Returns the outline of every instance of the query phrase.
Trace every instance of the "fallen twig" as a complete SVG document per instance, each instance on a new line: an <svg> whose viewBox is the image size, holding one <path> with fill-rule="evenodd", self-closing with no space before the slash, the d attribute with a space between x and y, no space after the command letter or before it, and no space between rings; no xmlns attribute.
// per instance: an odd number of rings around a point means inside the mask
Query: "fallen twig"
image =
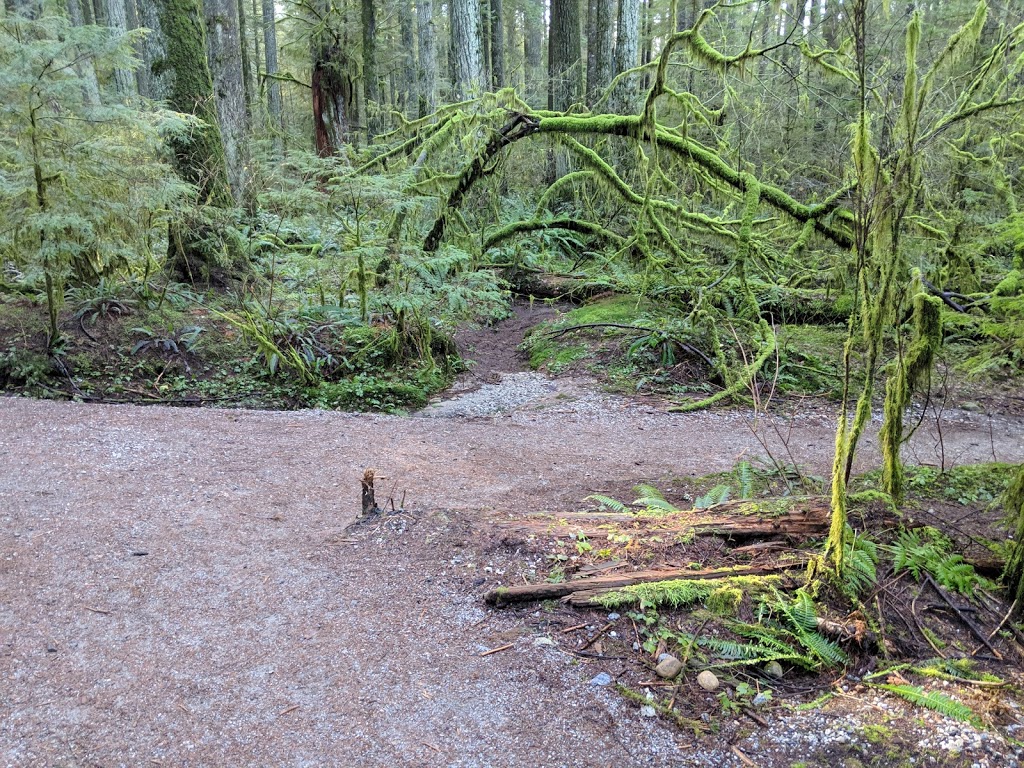
<svg viewBox="0 0 1024 768"><path fill-rule="evenodd" d="M944 591L934 580L931 575L926 573L925 579L943 600L954 612L961 621L970 631L997 659L1002 660L1002 656L991 644L981 631L969 617L965 615L964 611L954 604Z"/></svg>
<svg viewBox="0 0 1024 768"><path fill-rule="evenodd" d="M755 763L748 757L737 747L734 745L730 748L736 756L740 759L743 764L752 768L757 768L757 764Z"/></svg>
<svg viewBox="0 0 1024 768"><path fill-rule="evenodd" d="M504 651L513 648L515 644L509 644L486 651L479 654L479 657L484 657Z"/></svg>
<svg viewBox="0 0 1024 768"><path fill-rule="evenodd" d="M595 643L604 633L614 626L614 622L608 622L602 627L588 640L581 647L576 650L580 651L585 650Z"/></svg>

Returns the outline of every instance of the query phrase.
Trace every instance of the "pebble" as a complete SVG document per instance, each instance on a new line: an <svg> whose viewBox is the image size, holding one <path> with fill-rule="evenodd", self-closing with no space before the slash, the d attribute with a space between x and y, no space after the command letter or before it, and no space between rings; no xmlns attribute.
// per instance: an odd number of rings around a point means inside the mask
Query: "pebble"
<svg viewBox="0 0 1024 768"><path fill-rule="evenodd" d="M656 667L655 672L658 676L664 679L670 679L675 677L681 671L683 666L681 661L675 657L667 654L663 654L664 658L660 660Z"/></svg>
<svg viewBox="0 0 1024 768"><path fill-rule="evenodd" d="M709 670L705 670L700 673L697 678L698 683L705 691L715 691L719 686L719 681L716 675Z"/></svg>
<svg viewBox="0 0 1024 768"><path fill-rule="evenodd" d="M607 672L601 672L592 678L589 682L590 685L607 686L612 682L612 678Z"/></svg>
<svg viewBox="0 0 1024 768"><path fill-rule="evenodd" d="M652 718L657 716L657 711L653 706L645 705L640 708L640 715L643 717Z"/></svg>
<svg viewBox="0 0 1024 768"><path fill-rule="evenodd" d="M621 614L615 613L609 613L607 617L609 621L615 621L619 619Z"/></svg>

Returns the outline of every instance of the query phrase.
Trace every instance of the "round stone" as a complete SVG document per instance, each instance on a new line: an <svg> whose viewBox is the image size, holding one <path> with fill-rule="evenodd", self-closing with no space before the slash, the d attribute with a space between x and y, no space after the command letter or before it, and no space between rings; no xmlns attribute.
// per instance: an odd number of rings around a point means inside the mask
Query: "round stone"
<svg viewBox="0 0 1024 768"><path fill-rule="evenodd" d="M673 656L664 653L663 657L655 669L656 674L663 679L670 679L675 677L681 671L683 666L681 661Z"/></svg>
<svg viewBox="0 0 1024 768"><path fill-rule="evenodd" d="M719 686L719 681L716 675L709 670L705 670L700 673L697 678L698 683L705 691L715 691Z"/></svg>

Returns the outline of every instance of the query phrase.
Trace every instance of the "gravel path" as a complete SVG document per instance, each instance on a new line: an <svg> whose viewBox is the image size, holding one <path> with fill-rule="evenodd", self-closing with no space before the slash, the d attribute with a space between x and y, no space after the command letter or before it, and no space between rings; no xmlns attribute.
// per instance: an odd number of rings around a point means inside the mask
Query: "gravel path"
<svg viewBox="0 0 1024 768"><path fill-rule="evenodd" d="M762 455L749 418L738 411L669 415L658 405L599 393L579 382L515 372L412 417L100 406L0 397L0 763L11 766L270 765L309 766L580 766L745 765L727 745L693 745L686 736L644 717L609 689L587 684L597 670L536 641L520 613L485 613L478 593L500 582L504 556L472 537L472 513L481 509L529 510L570 508L591 492L623 494L639 480L667 483L680 476L730 469L737 459ZM1021 424L976 413L958 413L944 425L942 447L947 459L1024 461ZM794 459L816 474L826 472L833 436L832 415L808 406L782 431ZM357 509L358 477L371 465L384 475L377 488L414 512L348 528ZM741 745L762 766L783 765L803 748L780 730ZM924 425L909 449L917 461L936 460L938 442ZM843 731L841 716L817 714ZM861 459L874 462L872 436ZM771 450L786 451L776 435Z"/></svg>

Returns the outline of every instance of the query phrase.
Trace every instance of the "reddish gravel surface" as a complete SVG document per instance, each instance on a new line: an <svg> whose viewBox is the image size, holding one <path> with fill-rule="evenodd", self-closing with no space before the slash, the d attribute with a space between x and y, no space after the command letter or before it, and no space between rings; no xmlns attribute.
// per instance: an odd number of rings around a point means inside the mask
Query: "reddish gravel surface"
<svg viewBox="0 0 1024 768"><path fill-rule="evenodd" d="M323 766L632 766L744 764L726 745L697 744L589 680L599 669L537 644L522 614L486 612L479 594L500 583L513 555L492 549L473 530L474 514L487 509L526 511L572 507L591 492L625 495L637 480L671 483L674 477L731 469L737 458L761 455L747 416L734 412L669 415L658 405L596 393L578 381L559 381L531 402L490 418L415 417L100 406L0 397L0 764L12 766ZM1024 460L1020 422L957 412L943 428L943 451L958 461ZM807 407L795 418L788 442L794 458L813 472L825 473L833 437L830 412ZM393 496L408 512L354 525L359 477L366 466L382 473L378 496ZM937 439L922 427L910 449L918 461L936 460ZM746 747L761 766L778 765L763 745ZM870 464L876 451L869 440L862 457Z"/></svg>

